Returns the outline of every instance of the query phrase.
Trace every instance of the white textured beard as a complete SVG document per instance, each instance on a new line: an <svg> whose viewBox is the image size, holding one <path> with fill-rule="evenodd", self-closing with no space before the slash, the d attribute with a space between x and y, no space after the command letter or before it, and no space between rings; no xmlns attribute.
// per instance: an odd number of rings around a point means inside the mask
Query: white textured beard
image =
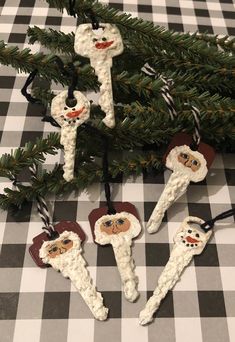
<svg viewBox="0 0 235 342"><path fill-rule="evenodd" d="M126 212L121 212L116 214L106 215L102 216L95 224L95 241L102 245L111 244L113 247L114 252L123 287L125 297L128 301L133 302L138 298L139 294L137 290L138 282L138 278L135 274L134 270L135 266L131 251L132 239L140 233L141 229L141 225L139 221L133 214ZM118 234L114 234L110 235L105 232L101 231L100 227L105 220L109 220L114 218L116 219L127 218L131 224L129 229L125 232L121 232Z"/></svg>
<svg viewBox="0 0 235 342"><path fill-rule="evenodd" d="M200 152L196 151L192 151L189 146L185 145L177 146L171 150L166 159L166 166L173 171L155 207L147 224L147 230L150 234L156 232L159 228L162 222L165 213L175 201L185 193L191 181L195 182L199 182L205 178L208 171L206 161L204 157ZM189 153L194 155L200 162L200 169L194 172L189 168L185 166L178 161L178 155L181 153Z"/></svg>
<svg viewBox="0 0 235 342"><path fill-rule="evenodd" d="M71 281L76 288L80 293L86 303L90 309L96 319L100 320L104 320L107 318L108 310L103 304L103 299L100 293L101 292L97 292L95 287L92 283L92 281L88 271L86 267L86 263L82 255L81 242L77 234L70 232L64 231L57 240L49 241L44 242L40 250L40 256L45 264L49 264L56 270L61 272L64 277L69 277ZM49 245L66 237L73 241L73 245L71 249L64 253L59 255L54 258L50 258L48 255L48 249Z"/></svg>

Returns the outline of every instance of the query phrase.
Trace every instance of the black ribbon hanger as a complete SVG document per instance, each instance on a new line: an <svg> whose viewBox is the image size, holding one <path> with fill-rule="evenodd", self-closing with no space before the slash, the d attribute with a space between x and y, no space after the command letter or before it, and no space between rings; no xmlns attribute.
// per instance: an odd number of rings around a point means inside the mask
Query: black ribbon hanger
<svg viewBox="0 0 235 342"><path fill-rule="evenodd" d="M109 141L108 137L96 128L88 124L84 123L81 127L85 128L93 134L97 134L101 138L103 147L102 168L103 174L102 181L104 184L105 195L107 207L108 207L108 214L116 214L116 211L114 207L111 199L111 195L110 184L109 184L111 177L109 171L109 163L108 159L109 149Z"/></svg>
<svg viewBox="0 0 235 342"><path fill-rule="evenodd" d="M58 66L60 72L66 77L70 77L71 79L71 84L68 89L68 97L67 102L68 100L69 104L73 105L74 101L76 101L73 94L77 84L78 76L73 63L68 63L69 71L66 70L63 61L57 56L56 55L55 61ZM21 90L22 95L26 98L29 103L36 104L36 103L42 105L42 102L38 99L32 97L28 92L28 88L35 78L38 72L38 70L36 69L30 73L24 85ZM46 115L47 110L48 109L44 107L44 111L43 109L42 114L43 116L42 121L46 122L50 122L52 126L59 127L61 126L54 120L52 116L48 115Z"/></svg>
<svg viewBox="0 0 235 342"><path fill-rule="evenodd" d="M85 15L90 19L92 26L93 30L96 30L100 28L99 22L92 9L90 8L85 11ZM75 18L76 18L76 13L74 9L76 1L77 0L69 0L69 14Z"/></svg>
<svg viewBox="0 0 235 342"><path fill-rule="evenodd" d="M42 228L46 233L48 235L48 239L51 240L56 239L59 235L57 231L56 232L51 222L50 221L49 211L45 200L43 196L39 195L36 198L37 207L38 213L44 225ZM29 168L31 175L32 180L37 180L37 168L36 164L31 165Z"/></svg>
<svg viewBox="0 0 235 342"><path fill-rule="evenodd" d="M208 220L199 226L206 232L207 232L212 229L213 229L215 222L232 216L235 215L235 209L231 209L229 210L224 212L218 215L214 218L210 220Z"/></svg>

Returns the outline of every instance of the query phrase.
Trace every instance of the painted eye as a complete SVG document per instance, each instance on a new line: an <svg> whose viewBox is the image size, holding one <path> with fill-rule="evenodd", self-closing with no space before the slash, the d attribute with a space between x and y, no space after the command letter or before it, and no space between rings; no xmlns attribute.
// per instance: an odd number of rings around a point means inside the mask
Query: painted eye
<svg viewBox="0 0 235 342"><path fill-rule="evenodd" d="M95 38L94 37L92 41L95 42L99 40Z"/></svg>
<svg viewBox="0 0 235 342"><path fill-rule="evenodd" d="M112 220L107 220L109 221L104 222L104 224L107 228L108 227L112 226Z"/></svg>
<svg viewBox="0 0 235 342"><path fill-rule="evenodd" d="M192 232L192 230L188 230L188 233L191 234Z"/></svg>
<svg viewBox="0 0 235 342"><path fill-rule="evenodd" d="M103 41L107 41L107 38L103 37L102 40Z"/></svg>
<svg viewBox="0 0 235 342"><path fill-rule="evenodd" d="M56 246L53 247L53 248L49 250L49 253L52 253L58 251L58 247Z"/></svg>
<svg viewBox="0 0 235 342"><path fill-rule="evenodd" d="M64 107L64 110L67 110L68 108L69 107Z"/></svg>
<svg viewBox="0 0 235 342"><path fill-rule="evenodd" d="M124 220L123 219L119 219L115 222L119 225L120 225L124 224Z"/></svg>
<svg viewBox="0 0 235 342"><path fill-rule="evenodd" d="M64 240L63 241L64 246L65 245L70 243L72 241L70 239L66 239Z"/></svg>
<svg viewBox="0 0 235 342"><path fill-rule="evenodd" d="M192 164L196 166L198 165L198 162L196 160L192 160Z"/></svg>
<svg viewBox="0 0 235 342"><path fill-rule="evenodd" d="M75 111L75 108L72 108L73 111Z"/></svg>
<svg viewBox="0 0 235 342"><path fill-rule="evenodd" d="M197 233L195 236L198 238L201 236Z"/></svg>
<svg viewBox="0 0 235 342"><path fill-rule="evenodd" d="M189 158L188 155L189 154L183 153L180 154L182 158L187 159Z"/></svg>

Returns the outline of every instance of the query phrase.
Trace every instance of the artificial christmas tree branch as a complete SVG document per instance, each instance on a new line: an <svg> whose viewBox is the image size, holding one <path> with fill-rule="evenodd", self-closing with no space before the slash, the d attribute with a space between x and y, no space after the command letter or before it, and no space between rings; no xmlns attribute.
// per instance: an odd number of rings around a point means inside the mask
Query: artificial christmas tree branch
<svg viewBox="0 0 235 342"><path fill-rule="evenodd" d="M39 192L43 196L48 195L48 193L59 194L85 189L95 181L101 181L103 176L102 168L98 163L92 162L83 164L77 171L77 176L70 182L66 182L63 178L62 166L56 166L52 172L45 172L35 181L30 185L17 184L18 190L4 189L4 194L0 194L0 207L5 210L14 206L19 207L26 202L34 200L38 196ZM145 169L153 167L158 170L162 169L161 158L155 153L152 152L147 154L147 156L140 155L126 159L120 162L115 160L111 163L109 170L111 176L115 177L119 174L123 174L125 177L131 175L132 173L139 174Z"/></svg>
<svg viewBox="0 0 235 342"><path fill-rule="evenodd" d="M128 47L125 51L124 62L120 59L121 66L125 68L131 67L127 63L134 58L139 57L141 61L151 58L152 63L158 72L164 73L168 78L172 78L176 83L178 78L180 84L184 83L185 86L197 86L202 89L206 90L210 90L214 93L221 90L226 91L223 95L227 96L232 94L235 87L234 69L221 67L220 65L212 65L214 63L206 64L204 60L203 64L196 61L196 63L191 62L181 56L171 55L166 56L155 44L151 44L147 42L137 40L139 41L128 41ZM33 27L28 30L31 43L38 41L47 48L51 47L61 53L74 55L74 50L73 46L74 42L74 34L66 34L52 30L41 29L37 27ZM125 82L124 76L129 74L121 71L119 75L113 74L113 79L121 82ZM134 80L142 65L135 63L132 70L135 74ZM87 76L90 78L92 74L91 68ZM155 92L159 91L159 87L157 87ZM132 81L126 80L127 84ZM87 72L89 69L89 64L87 67ZM118 61L115 66L118 67ZM135 81L131 84L135 85Z"/></svg>
<svg viewBox="0 0 235 342"><path fill-rule="evenodd" d="M224 66L226 65L230 67L235 64L235 59L228 54L223 52L213 51L207 46L206 42L196 39L192 35L188 34L175 33L167 30L165 28L156 26L152 23L139 18L132 18L130 14L122 13L115 9L101 4L96 1L85 0L87 1L75 1L74 11L80 20L87 20L87 15L85 14L88 10L92 10L95 16L105 22L113 23L119 26L122 31L131 35L132 33L132 40L139 35L151 38L159 46L167 52L175 51L176 53L180 51L190 59L193 56L205 58L213 63L218 63ZM69 14L70 9L68 0L46 0L49 5L63 11L65 8Z"/></svg>
<svg viewBox="0 0 235 342"><path fill-rule="evenodd" d="M2 41L0 41L0 63L4 65L10 65L17 70L21 72L29 73L36 69L37 69L40 74L44 77L49 80L53 80L62 84L64 84L65 78L61 73L56 62L56 56L52 54L46 55L42 53L38 53L32 54L30 49L25 49L21 51L15 46L8 46Z"/></svg>
<svg viewBox="0 0 235 342"><path fill-rule="evenodd" d="M59 142L59 135L55 133L50 133L46 139L37 138L35 142L27 142L24 148L18 148L14 150L10 155L6 153L1 156L0 161L0 177L8 177L12 175L16 175L25 167L31 165L36 162L45 162L45 154L50 154L54 155L58 152L55 151L61 146Z"/></svg>

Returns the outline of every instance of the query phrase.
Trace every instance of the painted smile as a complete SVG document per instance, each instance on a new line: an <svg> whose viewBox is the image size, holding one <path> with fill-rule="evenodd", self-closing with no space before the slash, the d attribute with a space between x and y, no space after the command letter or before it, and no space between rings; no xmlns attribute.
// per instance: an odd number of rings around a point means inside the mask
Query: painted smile
<svg viewBox="0 0 235 342"><path fill-rule="evenodd" d="M186 238L187 242L192 243L197 243L200 241L191 237L192 236L187 236Z"/></svg>
<svg viewBox="0 0 235 342"><path fill-rule="evenodd" d="M106 42L101 42L103 43L97 42L95 45L95 47L98 49L105 49L113 44L114 41L110 41Z"/></svg>
<svg viewBox="0 0 235 342"><path fill-rule="evenodd" d="M75 118L79 116L83 111L85 108L86 107L82 107L82 108L76 111L70 112L65 115L69 118Z"/></svg>

